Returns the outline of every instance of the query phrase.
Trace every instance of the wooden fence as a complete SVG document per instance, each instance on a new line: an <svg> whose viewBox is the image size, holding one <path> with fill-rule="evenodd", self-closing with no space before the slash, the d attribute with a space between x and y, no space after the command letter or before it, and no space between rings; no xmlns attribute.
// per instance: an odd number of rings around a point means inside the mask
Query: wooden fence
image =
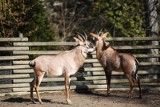
<svg viewBox="0 0 160 107"><path fill-rule="evenodd" d="M0 54L0 81L0 95L11 94L23 94L29 92L29 84L33 78L33 70L29 67L28 63L32 57L40 55L45 54L53 55L63 51L58 48L53 47L60 46L66 47L71 46L75 43L73 42L28 42L28 38L22 37L20 38L0 38L0 53L7 52L7 54ZM160 58L160 54L147 54L148 49L160 49L160 45L147 45L146 43L153 41L160 41L160 37L155 38L145 37L136 37L132 38L124 37L126 38L117 37L115 38L107 38L107 41L111 43L113 47L119 51L123 51L127 52L132 53L137 57L140 63L140 68L138 73L142 80L142 89L149 89L160 90L160 62L149 62L148 58ZM96 59L95 52L87 58L84 65L75 75L71 77L71 89L77 90L81 89L96 90L106 90L106 82L103 69L97 59ZM64 90L64 77L59 77L49 78L45 76L43 80L41 85L40 90L44 92L49 91ZM129 83L125 76L124 76L123 72L113 72L112 75L111 86L111 90L129 90ZM125 46L125 42L130 43L134 41L139 42L138 45L130 44L130 46ZM45 50L39 47L45 47L50 46L49 50ZM38 50L32 50L34 49L40 49ZM137 84L135 87L137 90Z"/></svg>

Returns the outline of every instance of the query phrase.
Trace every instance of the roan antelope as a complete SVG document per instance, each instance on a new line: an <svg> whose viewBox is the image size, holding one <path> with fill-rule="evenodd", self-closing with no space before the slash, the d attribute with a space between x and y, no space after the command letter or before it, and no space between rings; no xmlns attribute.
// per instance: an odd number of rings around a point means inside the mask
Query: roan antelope
<svg viewBox="0 0 160 107"><path fill-rule="evenodd" d="M85 60L87 57L87 53L93 51L93 49L89 47L89 43L84 37L78 36L78 38L74 38L77 44L76 45L73 49L69 51L65 51L56 55L43 55L38 57L31 61L30 61L29 65L34 68L34 78L32 82L30 84L30 94L31 100L34 104L35 102L33 96L33 89L34 87L38 98L38 100L42 105L42 101L40 97L39 91L39 87L41 82L43 78L45 73L50 77L63 75L65 79L65 86L66 96L66 100L68 104L72 104L71 100L70 99L70 76L76 73L80 67L84 64Z"/></svg>
<svg viewBox="0 0 160 107"><path fill-rule="evenodd" d="M107 87L107 95L111 94L110 93L110 89L111 75L113 70L116 71L123 71L126 76L128 79L130 83L130 90L128 94L128 97L131 97L132 89L133 91L134 82L137 81L139 88L139 98L141 98L141 86L140 79L137 74L138 68L138 61L134 56L130 54L117 52L115 49L105 43L106 39L105 39L108 33L108 32L105 33L101 35L102 36L93 33L89 33L96 39L96 56L97 58L100 62L104 69L106 77Z"/></svg>

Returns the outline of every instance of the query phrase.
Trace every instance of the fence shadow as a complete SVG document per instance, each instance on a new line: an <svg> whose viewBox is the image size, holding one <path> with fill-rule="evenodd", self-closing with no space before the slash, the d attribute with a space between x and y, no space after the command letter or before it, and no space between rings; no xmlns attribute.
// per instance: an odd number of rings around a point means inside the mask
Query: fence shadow
<svg viewBox="0 0 160 107"><path fill-rule="evenodd" d="M32 103L30 99L28 98L17 97L15 98L9 98L1 101L4 102L17 103L29 102ZM46 102L51 102L51 100L49 99L42 99L42 101L48 103ZM39 102L37 101L39 100L35 99L36 102Z"/></svg>

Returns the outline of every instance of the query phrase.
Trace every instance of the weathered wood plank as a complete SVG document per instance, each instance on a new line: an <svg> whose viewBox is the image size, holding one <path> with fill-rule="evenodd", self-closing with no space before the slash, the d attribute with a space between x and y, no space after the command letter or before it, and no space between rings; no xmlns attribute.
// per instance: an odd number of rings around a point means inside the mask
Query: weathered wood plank
<svg viewBox="0 0 160 107"><path fill-rule="evenodd" d="M54 51L56 50L52 51L47 50L45 51L13 51L13 54L16 55L27 55L25 54L30 55L55 55L60 53L61 52L63 51Z"/></svg>
<svg viewBox="0 0 160 107"><path fill-rule="evenodd" d="M139 62L139 66L159 66L160 64L160 62ZM99 63L93 63L93 66L96 67L101 67L103 66Z"/></svg>
<svg viewBox="0 0 160 107"><path fill-rule="evenodd" d="M23 87L29 87L30 86L29 83L24 83L22 84L0 84L0 89L8 88L12 88Z"/></svg>
<svg viewBox="0 0 160 107"><path fill-rule="evenodd" d="M29 47L0 47L0 51L10 51L23 50L29 50Z"/></svg>
<svg viewBox="0 0 160 107"><path fill-rule="evenodd" d="M147 84L152 83L159 83L160 81L160 79L151 79L147 78L149 79L141 79L141 83L149 83ZM125 83L129 83L128 79L112 79L111 82L112 84ZM93 83L96 84L106 84L106 80L93 80Z"/></svg>
<svg viewBox="0 0 160 107"><path fill-rule="evenodd" d="M29 78L31 76L28 74L14 74L10 75L0 75L0 79L7 79L12 78L10 79L15 78Z"/></svg>
<svg viewBox="0 0 160 107"><path fill-rule="evenodd" d="M29 59L29 56L27 55L19 55L15 56L0 56L0 60L18 60L25 59Z"/></svg>
<svg viewBox="0 0 160 107"><path fill-rule="evenodd" d="M126 79L115 79L117 80L113 79L111 80L111 84L116 83L123 83L130 82ZM106 80L93 80L93 84L106 84Z"/></svg>
<svg viewBox="0 0 160 107"><path fill-rule="evenodd" d="M16 69L18 70L13 70L13 73L16 74L23 74L34 73L34 70L32 69Z"/></svg>
<svg viewBox="0 0 160 107"><path fill-rule="evenodd" d="M64 78L62 77L55 77L51 78L44 78L43 77L42 82L59 82L64 81ZM32 81L34 79L32 78L27 78L25 79L13 79L13 83L28 83ZM73 80L77 80L77 78L73 77L71 77L72 82Z"/></svg>
<svg viewBox="0 0 160 107"><path fill-rule="evenodd" d="M88 63L99 62L98 59L86 59L85 62Z"/></svg>
<svg viewBox="0 0 160 107"><path fill-rule="evenodd" d="M139 65L142 66L159 66L160 64L160 62L139 62Z"/></svg>
<svg viewBox="0 0 160 107"><path fill-rule="evenodd" d="M136 57L139 58L156 58L160 57L160 54L132 54Z"/></svg>
<svg viewBox="0 0 160 107"><path fill-rule="evenodd" d="M28 41L28 38L24 37L25 38L0 38L0 42L10 42L23 41Z"/></svg>
<svg viewBox="0 0 160 107"><path fill-rule="evenodd" d="M133 56L135 56L137 58L159 58L160 56L160 54L133 54ZM96 58L96 55L94 54L91 56L94 58Z"/></svg>
<svg viewBox="0 0 160 107"><path fill-rule="evenodd" d="M0 66L0 70L7 70L20 69L27 69L31 67L28 65L12 65L10 66Z"/></svg>
<svg viewBox="0 0 160 107"><path fill-rule="evenodd" d="M30 61L31 60L21 60L17 61L13 61L13 65L28 65Z"/></svg>
<svg viewBox="0 0 160 107"><path fill-rule="evenodd" d="M42 82L51 82L64 81L64 77L54 77L52 78L44 78L43 77ZM96 80L101 79L99 80L104 79L105 79L105 76L91 76L87 77L83 77L81 81L88 80L86 81L91 80ZM27 79L13 79L13 83L24 83L27 82L25 83L30 82L34 79L30 78L25 78ZM71 81L75 81L78 79L75 77L71 77Z"/></svg>
<svg viewBox="0 0 160 107"><path fill-rule="evenodd" d="M123 50L121 49L126 50L129 49L127 50L132 49L160 49L160 46L158 45L144 45L140 46L141 45L137 46L114 46L112 47L118 50Z"/></svg>
<svg viewBox="0 0 160 107"><path fill-rule="evenodd" d="M14 46L60 46L58 45L63 46L71 46L77 44L74 42L16 42L15 41Z"/></svg>
<svg viewBox="0 0 160 107"><path fill-rule="evenodd" d="M103 68L101 67L94 67L90 68L84 68L84 71L103 71Z"/></svg>
<svg viewBox="0 0 160 107"><path fill-rule="evenodd" d="M95 71L91 73L96 76L99 75L105 75L104 71ZM150 72L142 70L140 70L139 69L138 74L142 75L147 74L152 74ZM112 75L124 75L124 72L118 72L114 71L113 70Z"/></svg>
<svg viewBox="0 0 160 107"><path fill-rule="evenodd" d="M73 89L71 90L76 89L88 89L86 88L93 89L99 89L106 88L106 85L83 85L77 86L74 85L70 86L70 89ZM63 90L66 88L63 86L55 86L53 87L40 87L39 90L42 91L48 91L59 90ZM30 91L30 90L29 86L28 88L13 88L14 93L15 92L22 91Z"/></svg>
<svg viewBox="0 0 160 107"><path fill-rule="evenodd" d="M136 49L134 50L143 49L160 49L160 46L158 45L138 45L136 46L111 46L115 49L120 50L131 50ZM96 52L93 52L94 55Z"/></svg>
<svg viewBox="0 0 160 107"><path fill-rule="evenodd" d="M107 36L106 41L110 42L111 41L122 41L120 42L125 41L160 41L160 37L114 37L110 38L112 37L108 37Z"/></svg>

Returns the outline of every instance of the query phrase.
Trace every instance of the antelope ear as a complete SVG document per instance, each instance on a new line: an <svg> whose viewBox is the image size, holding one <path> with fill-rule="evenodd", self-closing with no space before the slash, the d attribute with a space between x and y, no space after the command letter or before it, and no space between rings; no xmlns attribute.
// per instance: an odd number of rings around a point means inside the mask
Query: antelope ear
<svg viewBox="0 0 160 107"><path fill-rule="evenodd" d="M74 37L73 38L78 44L80 41L78 38Z"/></svg>
<svg viewBox="0 0 160 107"><path fill-rule="evenodd" d="M99 37L99 36L93 33L91 33L89 34L93 36L93 37L98 39Z"/></svg>
<svg viewBox="0 0 160 107"><path fill-rule="evenodd" d="M104 33L101 37L105 38L109 33L110 32L105 32L107 33Z"/></svg>
<svg viewBox="0 0 160 107"><path fill-rule="evenodd" d="M75 42L76 40L76 45L84 45L84 42L79 39L75 37L74 38Z"/></svg>

